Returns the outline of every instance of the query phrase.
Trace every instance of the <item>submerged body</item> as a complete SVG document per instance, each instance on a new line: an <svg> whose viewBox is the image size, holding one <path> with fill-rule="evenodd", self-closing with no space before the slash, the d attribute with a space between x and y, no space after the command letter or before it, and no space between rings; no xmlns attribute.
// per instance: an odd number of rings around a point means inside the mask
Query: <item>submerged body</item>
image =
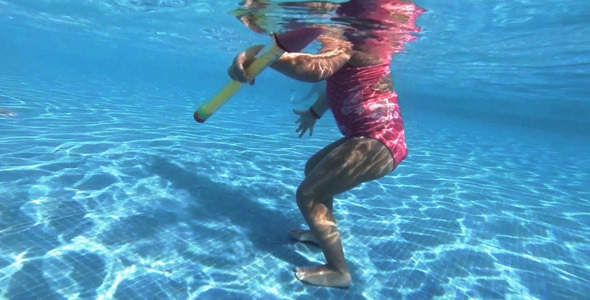
<svg viewBox="0 0 590 300"><path fill-rule="evenodd" d="M297 279L311 284L335 287L348 287L351 282L351 276L345 261L340 236L333 214L333 197L366 182L380 178L391 172L405 157L407 153L401 116L396 94L391 83L389 61L383 62L376 58L367 61L367 55L358 55L354 48L346 52L350 55L347 61L333 70L326 80L326 90L324 96L319 98L306 113L301 113L301 124L308 123L311 130L316 119L310 120L308 114L324 113L326 107L332 111L338 126L344 137L330 144L309 159L305 169L305 178L297 190L297 203L310 229L306 230L296 229L291 232L291 237L299 241L316 243L321 247L327 262L325 266L309 267L297 267L295 271Z"/></svg>
<svg viewBox="0 0 590 300"><path fill-rule="evenodd" d="M357 67L347 64L327 79L326 94L328 104L342 133L346 138L357 137L368 137L382 142L389 150L394 160L394 168L407 156L403 123L397 95L392 87L389 61L385 63L371 66Z"/></svg>
<svg viewBox="0 0 590 300"><path fill-rule="evenodd" d="M366 182L380 178L391 172L407 155L402 117L390 74L391 56L402 48L404 43L413 39L410 32L416 29L413 22L421 10L411 2L399 0L353 0L337 6L336 12L346 17L353 17L362 22L352 24L349 29L342 31L326 29L327 33L318 39L323 46L317 54L286 53L271 65L272 68L294 79L307 82L326 81L326 91L320 95L308 110L293 110L299 116L297 132L301 132L300 138L308 129L312 135L314 124L327 110L331 110L344 137L326 146L309 159L305 168L305 178L297 189L296 200L301 213L310 229L295 229L290 232L291 237L299 241L317 243L321 248L326 260L326 265L295 268L295 276L300 280L311 284L334 287L348 287L351 283L351 276L346 263L339 232L333 214L333 197ZM228 71L231 78L242 82L253 82L245 70L263 46L255 46L239 54ZM365 25L372 30L367 31L357 30Z"/></svg>

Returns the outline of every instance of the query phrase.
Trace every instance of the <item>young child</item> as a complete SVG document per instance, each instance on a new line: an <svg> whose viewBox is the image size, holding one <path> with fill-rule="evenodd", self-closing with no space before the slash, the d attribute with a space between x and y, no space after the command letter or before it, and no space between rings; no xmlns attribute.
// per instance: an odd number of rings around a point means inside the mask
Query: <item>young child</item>
<svg viewBox="0 0 590 300"><path fill-rule="evenodd" d="M348 287L351 283L351 276L345 260L339 232L333 216L333 196L350 190L362 183L380 178L391 172L407 155L402 118L390 74L391 55L400 50L404 43L412 39L410 31L418 31L413 22L422 11L413 4L403 0L353 0L342 4L337 9L337 13L353 21L352 26L337 37L325 35L319 38L323 46L317 54L289 53L283 55L270 67L292 78L308 82L326 81L326 92L308 109L303 111L297 110L300 137L308 130L312 131L315 123L328 109L332 111L338 126L344 137L328 145L310 158L305 167L305 178L298 188L296 194L297 205L310 229L293 229L289 235L297 241L317 243L321 248L326 260L325 266L295 267L295 276L301 281L316 285L335 287ZM253 82L244 71L263 47L259 45L250 48L236 56L228 71L231 78L243 82Z"/></svg>

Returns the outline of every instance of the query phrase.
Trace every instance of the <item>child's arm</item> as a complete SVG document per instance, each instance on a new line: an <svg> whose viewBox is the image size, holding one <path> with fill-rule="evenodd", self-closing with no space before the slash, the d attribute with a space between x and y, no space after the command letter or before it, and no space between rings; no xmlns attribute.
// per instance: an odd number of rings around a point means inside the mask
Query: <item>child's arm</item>
<svg viewBox="0 0 590 300"><path fill-rule="evenodd" d="M317 82L328 78L345 64L351 58L351 51L349 45L344 42L337 43L333 40L329 43L324 42L324 46L318 54L294 53L285 53L275 62L270 67L290 77L301 81L312 82Z"/></svg>
<svg viewBox="0 0 590 300"><path fill-rule="evenodd" d="M322 43L323 47L317 54L295 53L285 53L276 61L270 65L270 67L290 77L301 81L316 82L323 80L329 77L344 65L350 59L352 51L349 43L333 38L321 37L317 39ZM233 79L242 82L249 82L253 84L254 78L249 77L245 70L255 59L257 54L262 50L263 44L251 47L237 55L228 70L229 76Z"/></svg>

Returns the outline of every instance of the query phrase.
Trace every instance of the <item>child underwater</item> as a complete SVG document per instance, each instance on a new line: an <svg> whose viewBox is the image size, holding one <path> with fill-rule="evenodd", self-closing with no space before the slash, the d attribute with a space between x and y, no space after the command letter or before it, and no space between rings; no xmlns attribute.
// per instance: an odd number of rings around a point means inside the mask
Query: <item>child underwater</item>
<svg viewBox="0 0 590 300"><path fill-rule="evenodd" d="M392 172L407 155L404 128L397 95L394 90L390 70L392 55L402 50L405 43L416 38L410 33L419 31L414 20L425 11L407 0L354 0L339 4L315 3L319 6L329 5L337 17L331 18L351 23L348 27L340 31L329 28L318 40L322 45L317 54L297 53L285 53L269 67L291 78L306 82L326 82L326 89L307 110L293 110L298 117L300 137L308 130L312 133L315 122L330 109L344 137L328 145L315 154L307 161L304 172L306 176L297 189L296 198L297 205L310 229L293 229L289 235L297 241L314 243L320 246L326 259L326 265L295 268L295 277L304 282L315 285L344 288L351 284L351 277L344 255L339 231L333 216L333 196L349 191L362 183L378 179ZM264 46L256 45L237 55L228 71L230 77L236 81L252 83L254 79L249 77L245 70Z"/></svg>

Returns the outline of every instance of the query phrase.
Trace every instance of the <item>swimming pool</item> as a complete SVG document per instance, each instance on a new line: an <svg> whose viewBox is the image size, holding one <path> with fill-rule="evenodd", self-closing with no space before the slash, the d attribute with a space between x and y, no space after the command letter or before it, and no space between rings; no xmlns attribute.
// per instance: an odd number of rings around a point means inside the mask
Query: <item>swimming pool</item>
<svg viewBox="0 0 590 300"><path fill-rule="evenodd" d="M323 261L322 253L314 246L290 242L287 231L304 224L294 199L307 157L341 135L330 116L319 121L312 138L297 139L289 91L300 97L309 86L265 71L254 86L243 90L204 125L192 121L193 108L216 92L227 80L226 67L237 52L253 43L266 43L268 38L253 34L226 12L238 6L234 1L160 1L92 0L0 1L0 105L19 116L0 116L0 298L13 299L416 299L585 299L590 285L590 193L589 122L590 35L589 14L583 1L546 1L541 4L524 1L468 1L452 3L417 1L427 12L417 21L424 31L393 61L392 70L405 122L409 156L391 175L339 196L334 204L354 282L350 289L330 289L302 284L293 277L292 266Z"/></svg>

